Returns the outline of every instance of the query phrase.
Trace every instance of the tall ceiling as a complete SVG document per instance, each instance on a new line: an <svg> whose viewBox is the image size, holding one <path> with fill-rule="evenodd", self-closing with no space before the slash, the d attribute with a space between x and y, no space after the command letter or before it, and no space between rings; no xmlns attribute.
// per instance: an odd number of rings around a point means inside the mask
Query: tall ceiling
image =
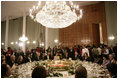
<svg viewBox="0 0 118 79"><path fill-rule="evenodd" d="M33 5L37 5L38 3L38 1L2 1L1 4L1 19L2 21L6 20L7 15L10 19L13 19L23 16L24 12L28 15L29 9L33 7ZM73 1L74 3L80 5L81 6L94 4L100 2L98 1Z"/></svg>

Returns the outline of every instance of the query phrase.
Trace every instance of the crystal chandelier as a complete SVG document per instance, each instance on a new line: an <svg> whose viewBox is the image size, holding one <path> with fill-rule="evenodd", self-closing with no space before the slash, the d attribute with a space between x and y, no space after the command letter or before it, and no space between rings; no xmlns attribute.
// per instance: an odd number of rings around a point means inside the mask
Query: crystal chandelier
<svg viewBox="0 0 118 79"><path fill-rule="evenodd" d="M22 37L19 38L20 41L24 42L28 40L27 36L26 38L24 34L23 33Z"/></svg>
<svg viewBox="0 0 118 79"><path fill-rule="evenodd" d="M78 20L80 20L82 17L83 16L82 9L79 8L79 5L74 4L72 1L67 1L69 2L63 1L46 1L44 5L45 6L41 6L43 2L39 1L37 6L33 6L33 8L29 10L29 14L30 12L29 16L35 21L36 21L46 27L51 28L64 28L69 26Z"/></svg>

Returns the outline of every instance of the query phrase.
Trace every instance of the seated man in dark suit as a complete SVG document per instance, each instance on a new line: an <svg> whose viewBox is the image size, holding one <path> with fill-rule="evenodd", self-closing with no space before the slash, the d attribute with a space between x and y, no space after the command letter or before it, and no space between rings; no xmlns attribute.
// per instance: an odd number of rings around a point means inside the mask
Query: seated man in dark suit
<svg viewBox="0 0 118 79"><path fill-rule="evenodd" d="M113 78L117 78L117 64L113 63L109 63L107 66L107 68L111 77Z"/></svg>
<svg viewBox="0 0 118 79"><path fill-rule="evenodd" d="M48 59L52 60L53 59L50 52L47 52L47 54L44 58L45 61L47 59L50 60Z"/></svg>
<svg viewBox="0 0 118 79"><path fill-rule="evenodd" d="M11 57L10 55L10 60L7 62L10 66L11 68L15 63L16 65L16 60L15 62L16 58L13 54Z"/></svg>
<svg viewBox="0 0 118 79"><path fill-rule="evenodd" d="M29 52L26 54L25 60L24 58L25 63L33 61L31 59L31 56Z"/></svg>

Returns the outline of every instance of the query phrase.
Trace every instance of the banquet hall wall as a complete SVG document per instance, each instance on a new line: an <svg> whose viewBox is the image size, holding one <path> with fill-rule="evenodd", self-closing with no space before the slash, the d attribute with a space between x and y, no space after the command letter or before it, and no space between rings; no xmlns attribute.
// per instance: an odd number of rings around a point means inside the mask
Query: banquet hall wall
<svg viewBox="0 0 118 79"><path fill-rule="evenodd" d="M117 41L117 6L117 2L109 1L101 2L99 3L86 6L79 7L83 9L83 18L79 21L66 28L62 29L48 29L48 46L54 47L55 45L62 44L65 46L69 46L77 44L85 44L85 43L89 44L93 44L94 38L93 40L93 36L97 36L96 35L93 31L92 25L95 24L101 23L102 27L103 42L110 45L112 44L114 45ZM26 44L26 47L30 48L28 49L34 48L40 44L40 42L44 42L45 45L45 27L38 23L33 21L29 16L27 16L26 23L26 35L28 38L30 42L30 44ZM9 24L8 41L8 46L12 47L13 48L19 48L19 46L15 44L14 45L9 44L12 42L14 42L15 43L16 41L19 42L19 38L22 34L23 21L23 17L19 17L19 18L9 20ZM6 25L6 21L2 21L1 24L1 43L5 43L5 39ZM113 42L107 38L111 35L115 35L115 40L113 40ZM59 42L57 43L54 42L54 40L59 40ZM31 43L34 41L36 41L36 44ZM2 48L4 48L4 45L1 45ZM89 42L86 42L87 41Z"/></svg>
<svg viewBox="0 0 118 79"><path fill-rule="evenodd" d="M28 47L30 49L34 48L40 45L41 42L45 42L45 26L44 28L41 24L34 22L28 15L26 18L26 36L28 37L28 41L30 42L28 45L26 41L26 47ZM9 20L8 36L8 45L9 47L19 49L19 45L17 43L16 45L16 41L18 43L20 43L19 39L22 35L23 23L23 17L18 18ZM2 40L1 38L1 43L5 43L5 39L6 25L6 21L2 21L1 23L1 27L2 31L1 36ZM33 44L33 41L36 41L36 44ZM0 46L3 48L4 48L5 45ZM15 44L10 44L13 42Z"/></svg>
<svg viewBox="0 0 118 79"><path fill-rule="evenodd" d="M44 46L41 47L44 47L45 45L45 27L38 23L33 21L28 15L26 18L26 36L28 37L28 41L30 42L28 45L26 41L26 47L30 48L28 49L37 48L35 47L40 46L41 43L44 43ZM23 17L19 17L21 18L11 19L9 21L8 36L8 45L9 47L19 49L19 45L15 43L18 42L19 44L20 40L19 42L19 37L23 36L22 35L23 23ZM48 28L48 36L47 34L48 38L48 47L49 45L52 49L53 46L58 45L58 44L54 42L54 40L58 40L59 37L57 36L59 36L58 29L54 29ZM1 30L2 28L1 33L1 43L5 43L5 39L6 27L6 21L2 21L1 24ZM1 48L5 48L5 45L1 45ZM34 43L33 45L33 41L36 41L35 45ZM12 41L14 44L11 44Z"/></svg>
<svg viewBox="0 0 118 79"><path fill-rule="evenodd" d="M106 20L105 10L105 6L104 2L101 2L96 4L86 6L82 6L79 8L83 9L83 15L82 20L81 18L78 22L74 23L70 26L66 28L60 29L59 30L59 40L62 45L66 46L70 46L78 44L91 44L89 45L93 44L97 44L92 42L95 40L93 39L95 38L93 38L96 33L97 32L93 33L93 28L92 28L93 26L91 25L96 24L101 24L102 28L103 43L107 44L108 43L107 40L107 35Z"/></svg>
<svg viewBox="0 0 118 79"><path fill-rule="evenodd" d="M117 1L105 1L105 5L106 19L107 33L108 39L107 37L108 40L108 44L110 45L114 45L112 46L116 45L117 41ZM112 36L116 37L113 39L115 40L111 40L108 38Z"/></svg>
<svg viewBox="0 0 118 79"><path fill-rule="evenodd" d="M23 19L21 16L20 18L14 19L9 20L9 24L8 33L8 46L12 47L12 48L16 47L14 48L18 48L18 44L17 46L16 44L12 45L11 42L15 42L14 43L18 42L19 38L22 34L22 31ZM2 28L1 32L2 30L1 35L1 43L5 43L5 39L6 27L6 21L2 21L4 22L1 22L1 30ZM3 48L4 48L5 45L0 46Z"/></svg>

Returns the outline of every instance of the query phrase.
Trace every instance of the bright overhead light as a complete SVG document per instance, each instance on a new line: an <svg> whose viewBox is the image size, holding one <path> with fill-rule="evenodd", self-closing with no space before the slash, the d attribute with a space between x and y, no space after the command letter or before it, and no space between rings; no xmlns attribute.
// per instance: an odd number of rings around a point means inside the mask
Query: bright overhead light
<svg viewBox="0 0 118 79"><path fill-rule="evenodd" d="M44 46L44 43L42 43L42 46Z"/></svg>
<svg viewBox="0 0 118 79"><path fill-rule="evenodd" d="M40 45L41 46L42 46L41 42Z"/></svg>
<svg viewBox="0 0 118 79"><path fill-rule="evenodd" d="M1 44L4 45L4 43Z"/></svg>
<svg viewBox="0 0 118 79"><path fill-rule="evenodd" d="M19 45L21 47L24 45L22 44L24 43L20 42Z"/></svg>
<svg viewBox="0 0 118 79"><path fill-rule="evenodd" d="M35 21L36 21L46 27L51 28L64 28L69 26L75 22L81 19L83 15L83 13L82 9L79 8L79 5L74 4L72 1L67 1L69 2L63 1L45 1L44 6L41 6L42 2L40 0L37 6L33 6L29 11L29 16Z"/></svg>
<svg viewBox="0 0 118 79"><path fill-rule="evenodd" d="M37 43L35 42L37 41L33 41L33 44Z"/></svg>
<svg viewBox="0 0 118 79"><path fill-rule="evenodd" d="M28 44L31 42L27 41L27 45Z"/></svg>
<svg viewBox="0 0 118 79"><path fill-rule="evenodd" d="M28 40L27 36L26 38L24 34L23 33L22 37L19 38L20 41L24 42Z"/></svg>
<svg viewBox="0 0 118 79"><path fill-rule="evenodd" d="M54 40L55 43L59 43L58 42L57 38L56 40Z"/></svg>
<svg viewBox="0 0 118 79"><path fill-rule="evenodd" d="M12 46L14 43L15 42L11 42Z"/></svg>
<svg viewBox="0 0 118 79"><path fill-rule="evenodd" d="M17 40L16 43L17 44L18 44Z"/></svg>

